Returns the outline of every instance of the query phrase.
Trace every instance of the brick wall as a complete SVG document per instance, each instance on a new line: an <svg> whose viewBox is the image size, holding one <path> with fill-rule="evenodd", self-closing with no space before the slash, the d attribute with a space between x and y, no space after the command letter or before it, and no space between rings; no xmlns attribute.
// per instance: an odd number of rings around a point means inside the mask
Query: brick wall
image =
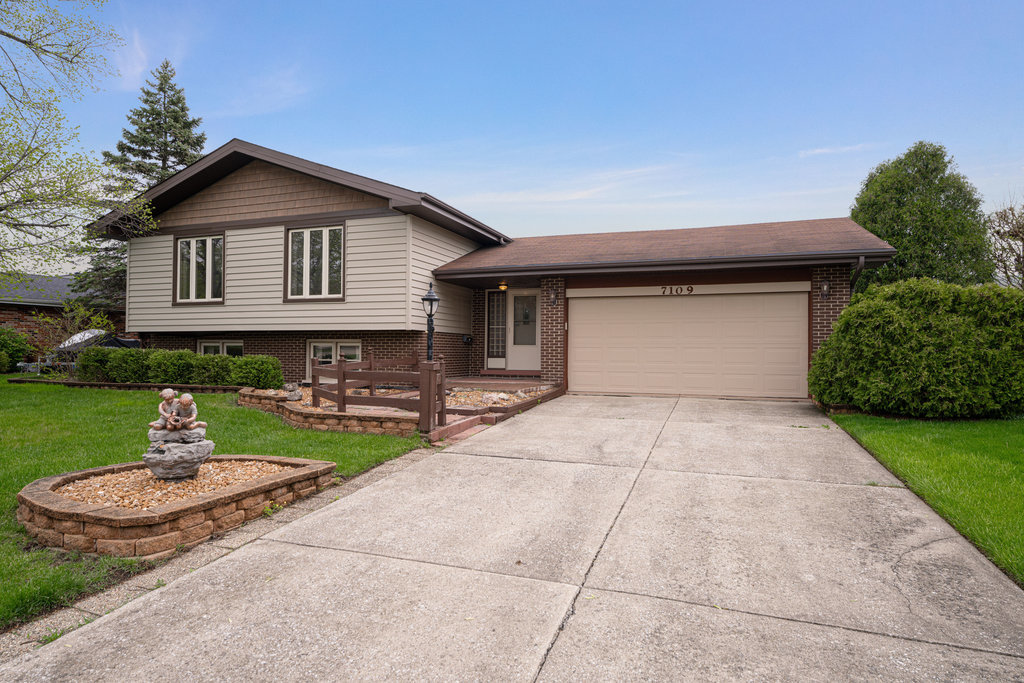
<svg viewBox="0 0 1024 683"><path fill-rule="evenodd" d="M486 314L486 290L473 289L471 316L472 325L471 329L473 340L470 355L470 370L468 374L475 375L479 374L485 367Z"/></svg>
<svg viewBox="0 0 1024 683"><path fill-rule="evenodd" d="M540 300L542 309L541 320L541 376L543 381L555 384L562 384L565 380L565 358L566 350L565 313L566 309L565 282L564 278L542 278Z"/></svg>
<svg viewBox="0 0 1024 683"><path fill-rule="evenodd" d="M199 339L210 340L242 341L245 355L262 354L280 358L286 382L305 380L307 344L308 340L360 340L364 359L371 351L378 360L412 355L426 357L426 333L417 331L317 331L288 333L283 332L244 331L199 334L161 333L142 333L143 346L173 350L185 349L196 351ZM463 342L461 334L434 332L434 358L443 355L446 363L446 373L450 376L470 374L470 345Z"/></svg>
<svg viewBox="0 0 1024 683"><path fill-rule="evenodd" d="M812 267L811 286L811 353L817 350L825 339L829 338L834 323L844 308L849 304L851 294L850 287L851 269L848 264ZM821 297L821 284L827 280L830 284L830 292L827 300Z"/></svg>
<svg viewBox="0 0 1024 683"><path fill-rule="evenodd" d="M40 324L32 317L36 314L47 315L56 315L60 313L60 308L44 306L40 307L24 305L2 304L0 308L0 327L12 329L28 336L29 340L34 346L37 342ZM120 337L137 338L137 334L125 334L125 318L123 312L106 312L115 328L115 334Z"/></svg>

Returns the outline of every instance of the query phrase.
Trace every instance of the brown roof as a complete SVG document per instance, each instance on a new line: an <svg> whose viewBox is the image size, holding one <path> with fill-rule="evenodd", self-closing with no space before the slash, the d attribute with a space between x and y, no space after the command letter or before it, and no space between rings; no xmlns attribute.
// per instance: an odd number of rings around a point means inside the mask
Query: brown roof
<svg viewBox="0 0 1024 683"><path fill-rule="evenodd" d="M794 265L799 264L856 262L862 255L868 263L886 262L895 253L895 249L848 218L837 218L686 229L564 235L515 239L506 245L478 249L435 270L440 279L455 279L460 275L496 273L545 274L569 271L639 270L672 266L683 268L700 264Z"/></svg>
<svg viewBox="0 0 1024 683"><path fill-rule="evenodd" d="M353 188L388 200L391 209L423 218L481 244L498 244L510 239L506 236L429 194L415 191L323 165L238 139L232 139L201 159L149 189L142 196L148 201L154 215L161 213L256 159L327 181ZM125 239L121 224L123 216L116 209L102 217L89 226L91 230L115 239Z"/></svg>

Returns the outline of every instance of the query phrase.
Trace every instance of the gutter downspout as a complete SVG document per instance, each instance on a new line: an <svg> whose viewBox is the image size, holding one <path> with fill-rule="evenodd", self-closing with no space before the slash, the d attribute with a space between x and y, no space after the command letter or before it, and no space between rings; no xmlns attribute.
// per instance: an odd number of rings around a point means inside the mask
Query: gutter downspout
<svg viewBox="0 0 1024 683"><path fill-rule="evenodd" d="M865 256L860 256L851 278L850 287L851 292L852 292L865 266Z"/></svg>

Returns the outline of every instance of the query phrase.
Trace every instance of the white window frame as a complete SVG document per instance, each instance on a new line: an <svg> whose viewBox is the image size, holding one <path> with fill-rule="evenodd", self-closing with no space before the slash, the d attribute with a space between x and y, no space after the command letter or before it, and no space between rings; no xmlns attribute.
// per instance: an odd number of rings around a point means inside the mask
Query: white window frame
<svg viewBox="0 0 1024 683"><path fill-rule="evenodd" d="M312 349L313 345L333 345L332 354L332 362L339 357L339 346L353 346L357 348L356 361L361 361L362 357L362 348L360 340L344 339L308 339L306 345L306 381L311 381L312 375L311 371L312 353Z"/></svg>
<svg viewBox="0 0 1024 683"><path fill-rule="evenodd" d="M203 347L207 345L211 345L215 344L219 345L219 354L226 355L226 345L237 345L242 346L244 356L244 343L239 340L206 339L205 339L197 341L196 353L203 356Z"/></svg>
<svg viewBox="0 0 1024 683"><path fill-rule="evenodd" d="M293 228L286 231L285 265L286 273L286 300L313 300L322 299L343 300L345 296L345 270L346 260L345 256L347 233L345 225L319 226L304 228ZM310 234L314 231L322 231L324 235L322 242L322 259L321 294L309 295L309 269ZM329 255L330 233L334 230L341 230L341 247L340 280L341 290L339 294L328 294L330 269ZM292 235L299 232L303 233L303 247L302 294L292 294Z"/></svg>
<svg viewBox="0 0 1024 683"><path fill-rule="evenodd" d="M181 243L190 242L189 259L189 298L181 298L180 293L181 280L176 282L175 300L179 303L218 303L223 302L223 293L226 285L224 275L224 264L226 260L226 238L224 234L214 234L214 235L191 237L182 237L175 240L175 251L174 266L176 270L176 275L180 278ZM207 274L205 286L206 298L195 298L196 266L196 244L201 241L206 242L207 265ZM212 286L213 243L213 239L220 239L222 251L221 264L221 297L212 298Z"/></svg>

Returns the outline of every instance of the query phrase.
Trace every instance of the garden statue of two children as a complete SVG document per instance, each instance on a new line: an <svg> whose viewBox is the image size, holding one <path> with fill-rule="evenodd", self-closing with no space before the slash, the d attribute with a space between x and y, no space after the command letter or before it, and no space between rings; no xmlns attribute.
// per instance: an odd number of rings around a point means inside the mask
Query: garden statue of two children
<svg viewBox="0 0 1024 683"><path fill-rule="evenodd" d="M169 388L160 392L159 419L149 423L148 437L152 445L142 458L155 476L164 480L180 480L194 477L203 463L212 454L214 443L206 439L206 423L197 420L198 412L192 395L187 393L177 397L175 391Z"/></svg>
<svg viewBox="0 0 1024 683"><path fill-rule="evenodd" d="M175 431L179 429L186 429L190 430L198 427L207 428L207 423L197 421L198 411L192 395L188 393L181 394L180 398L176 398L176 392L169 388L160 391L161 402L158 407L160 418L148 424L151 429L165 429L169 431Z"/></svg>

